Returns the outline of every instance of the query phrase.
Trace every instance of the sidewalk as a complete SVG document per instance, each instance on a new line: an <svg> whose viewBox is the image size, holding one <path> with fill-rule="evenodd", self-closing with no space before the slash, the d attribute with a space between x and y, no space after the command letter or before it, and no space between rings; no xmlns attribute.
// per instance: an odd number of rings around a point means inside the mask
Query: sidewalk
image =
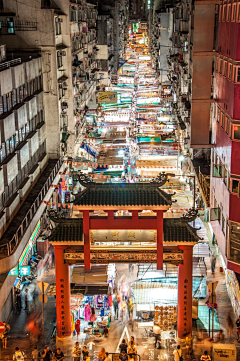
<svg viewBox="0 0 240 361"><path fill-rule="evenodd" d="M227 333L227 327L226 318L229 312L231 317L234 322L234 327L237 317L234 312L231 303L226 287L225 272L220 272L220 268L222 265L221 260L221 256L217 255L217 251L216 246L212 244L212 236L208 224L204 222L202 217L203 223L207 231L208 236L209 240L209 246L211 250L216 256L217 260L216 263L215 272L212 276L210 260L210 257L206 258L205 261L207 268L207 283L218 281L218 284L215 292L216 296L217 308L217 313L220 325L223 331L225 336L226 342L233 343L239 345L236 339L237 337L235 327L234 328L233 337L229 339ZM204 300L199 303L200 305L204 304Z"/></svg>
<svg viewBox="0 0 240 361"><path fill-rule="evenodd" d="M56 302L55 297L48 297L48 301L44 304L45 336L45 343L42 336L39 341L35 340L28 327L29 322L34 319L40 324L40 327L42 327L42 303L40 302L38 297L40 293L40 290L36 282L34 283L32 282L31 286L26 288L35 288L36 295L34 300L30 301L29 308L29 312L24 310L25 306L24 300L22 300L22 308L20 313L14 311L10 319L9 323L11 327L10 332L8 336L8 340L7 349L1 349L1 358L4 359L5 358L12 359L15 348L19 347L21 351L23 351L27 357L31 356L30 354L36 344L37 344L40 350L42 350L45 344L49 345L53 351L55 348L55 341L49 337L53 327L53 323L55 315L55 306ZM43 281L50 283L55 283L55 269L51 269L44 273Z"/></svg>

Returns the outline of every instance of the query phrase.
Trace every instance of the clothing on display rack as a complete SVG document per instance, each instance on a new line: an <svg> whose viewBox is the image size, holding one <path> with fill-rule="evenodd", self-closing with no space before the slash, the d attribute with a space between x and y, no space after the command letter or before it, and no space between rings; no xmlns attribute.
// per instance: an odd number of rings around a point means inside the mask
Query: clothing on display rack
<svg viewBox="0 0 240 361"><path fill-rule="evenodd" d="M95 307L91 307L91 322L96 321Z"/></svg>
<svg viewBox="0 0 240 361"><path fill-rule="evenodd" d="M103 307L100 311L100 317L103 317L104 315L104 309Z"/></svg>
<svg viewBox="0 0 240 361"><path fill-rule="evenodd" d="M107 311L108 310L110 309L109 302L109 297L105 297L104 300L104 307Z"/></svg>
<svg viewBox="0 0 240 361"><path fill-rule="evenodd" d="M91 313L92 315L91 311L91 307L89 305L85 305L84 310L84 320L87 321L91 321Z"/></svg>

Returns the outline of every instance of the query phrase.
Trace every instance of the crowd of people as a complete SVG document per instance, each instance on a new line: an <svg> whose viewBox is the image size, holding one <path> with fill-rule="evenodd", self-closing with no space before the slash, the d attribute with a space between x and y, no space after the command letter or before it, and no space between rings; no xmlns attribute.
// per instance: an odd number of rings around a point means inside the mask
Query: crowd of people
<svg viewBox="0 0 240 361"><path fill-rule="evenodd" d="M31 353L31 359L34 361L52 361L50 360L59 361L69 358L69 356L64 355L63 351L58 347L54 353L48 346L45 346L43 351L41 353L37 345L36 345ZM119 353L118 355L119 361L137 361L138 353L135 341L134 336L131 336L128 344L124 338L119 346ZM82 349L78 341L74 345L72 352L72 356L74 361L91 361L91 356L85 345ZM112 361L112 354L107 352L103 346L98 353L97 357L98 361ZM17 346L13 355L13 361L24 361L27 357L25 353ZM179 344L173 352L174 361L183 361L183 353ZM201 356L196 358L200 361L211 361L210 351L205 350ZM113 358L116 360L116 357Z"/></svg>

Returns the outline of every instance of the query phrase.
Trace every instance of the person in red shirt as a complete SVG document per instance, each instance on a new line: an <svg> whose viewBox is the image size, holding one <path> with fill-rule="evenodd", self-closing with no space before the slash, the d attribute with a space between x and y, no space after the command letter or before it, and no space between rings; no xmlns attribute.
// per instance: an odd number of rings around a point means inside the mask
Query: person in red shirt
<svg viewBox="0 0 240 361"><path fill-rule="evenodd" d="M78 320L80 319L76 320L75 325L75 329L77 334L77 338L79 336L80 332L80 320Z"/></svg>

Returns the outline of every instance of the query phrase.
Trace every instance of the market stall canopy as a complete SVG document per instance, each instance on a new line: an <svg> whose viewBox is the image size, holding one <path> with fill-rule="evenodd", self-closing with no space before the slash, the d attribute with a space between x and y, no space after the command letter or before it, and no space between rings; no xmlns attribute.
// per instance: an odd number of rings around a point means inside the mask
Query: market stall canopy
<svg viewBox="0 0 240 361"><path fill-rule="evenodd" d="M85 270L84 266L78 266L73 268L72 276L72 280L71 283L73 283L77 286L96 285L107 285L108 277L107 268L108 270L108 265L100 265L96 266L92 265L91 270Z"/></svg>

